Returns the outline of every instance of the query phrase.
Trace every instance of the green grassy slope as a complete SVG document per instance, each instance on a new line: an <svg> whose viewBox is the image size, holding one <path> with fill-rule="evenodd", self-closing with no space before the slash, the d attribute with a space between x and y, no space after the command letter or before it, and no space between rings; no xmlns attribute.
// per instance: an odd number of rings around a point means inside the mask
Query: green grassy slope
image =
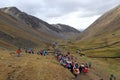
<svg viewBox="0 0 120 80"><path fill-rule="evenodd" d="M75 46L80 49L81 49L89 56L108 57L120 57L120 30L120 5L115 8L107 12L97 20L89 27L84 31L82 33L80 36L80 38L78 38L77 42L76 42L72 45L70 46Z"/></svg>

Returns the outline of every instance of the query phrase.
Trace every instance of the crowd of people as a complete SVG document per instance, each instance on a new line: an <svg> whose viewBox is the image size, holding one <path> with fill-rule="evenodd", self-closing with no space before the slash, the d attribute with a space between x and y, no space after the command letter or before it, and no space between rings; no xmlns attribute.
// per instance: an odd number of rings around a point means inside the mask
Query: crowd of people
<svg viewBox="0 0 120 80"><path fill-rule="evenodd" d="M88 73L88 68L92 66L90 65L89 65L86 63L82 63L79 65L75 59L76 58L72 55L71 54L70 52L67 52L67 54L64 54L60 51L56 52L54 54L57 59L63 67L68 68L68 70L70 70L75 76L76 79L78 75L82 73L85 73L83 74Z"/></svg>
<svg viewBox="0 0 120 80"><path fill-rule="evenodd" d="M44 50L40 50L36 52L35 52L33 48L27 48L26 50L25 48L25 53L32 54L36 54L46 56L47 55L47 51L43 49ZM18 57L22 56L21 55L21 51L22 52L21 48L19 48L16 50L17 56Z"/></svg>

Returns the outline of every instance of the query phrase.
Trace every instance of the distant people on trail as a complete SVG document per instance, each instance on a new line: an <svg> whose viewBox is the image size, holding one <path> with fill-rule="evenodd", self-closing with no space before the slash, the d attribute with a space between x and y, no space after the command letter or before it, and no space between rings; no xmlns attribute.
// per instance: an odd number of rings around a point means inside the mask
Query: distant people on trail
<svg viewBox="0 0 120 80"><path fill-rule="evenodd" d="M77 49L76 52L78 54L82 53L81 52L81 50Z"/></svg>
<svg viewBox="0 0 120 80"><path fill-rule="evenodd" d="M70 55L70 52L67 52L67 55Z"/></svg>
<svg viewBox="0 0 120 80"><path fill-rule="evenodd" d="M44 50L42 50L42 55L45 56L46 56L47 52Z"/></svg>
<svg viewBox="0 0 120 80"><path fill-rule="evenodd" d="M27 53L27 48L25 48L25 53Z"/></svg>
<svg viewBox="0 0 120 80"><path fill-rule="evenodd" d="M85 67L88 68L89 68L88 64L86 63L85 62Z"/></svg>
<svg viewBox="0 0 120 80"><path fill-rule="evenodd" d="M79 66L77 62L75 61L73 68L73 72L75 76L76 79L79 74L81 72L79 70Z"/></svg>
<svg viewBox="0 0 120 80"><path fill-rule="evenodd" d="M20 48L16 50L17 56L18 57L22 56L21 55L22 50Z"/></svg>
<svg viewBox="0 0 120 80"><path fill-rule="evenodd" d="M46 56L47 55L47 51L45 49L36 51L35 52L33 48L26 48L25 51L25 53L34 54Z"/></svg>
<svg viewBox="0 0 120 80"><path fill-rule="evenodd" d="M82 63L79 68L80 73L82 73L82 71L85 67L84 63Z"/></svg>
<svg viewBox="0 0 120 80"><path fill-rule="evenodd" d="M86 63L82 63L79 68L80 73L88 73L88 64Z"/></svg>
<svg viewBox="0 0 120 80"><path fill-rule="evenodd" d="M28 53L30 53L34 54L33 48L29 48Z"/></svg>
<svg viewBox="0 0 120 80"><path fill-rule="evenodd" d="M42 55L42 51L40 49L37 53L38 55Z"/></svg>
<svg viewBox="0 0 120 80"><path fill-rule="evenodd" d="M116 80L116 77L112 74L111 73L109 80Z"/></svg>
<svg viewBox="0 0 120 80"><path fill-rule="evenodd" d="M53 42L52 44L52 48L55 50L57 47L58 43L57 42Z"/></svg>
<svg viewBox="0 0 120 80"><path fill-rule="evenodd" d="M77 49L76 52L78 54L81 56L85 56L86 55L81 52L83 50Z"/></svg>
<svg viewBox="0 0 120 80"><path fill-rule="evenodd" d="M29 49L25 49L25 53L34 54L34 52L33 48L27 48Z"/></svg>
<svg viewBox="0 0 120 80"><path fill-rule="evenodd" d="M85 66L82 70L83 73L88 73L88 68L86 67Z"/></svg>
<svg viewBox="0 0 120 80"><path fill-rule="evenodd" d="M92 64L92 62L88 62L88 67L91 68Z"/></svg>

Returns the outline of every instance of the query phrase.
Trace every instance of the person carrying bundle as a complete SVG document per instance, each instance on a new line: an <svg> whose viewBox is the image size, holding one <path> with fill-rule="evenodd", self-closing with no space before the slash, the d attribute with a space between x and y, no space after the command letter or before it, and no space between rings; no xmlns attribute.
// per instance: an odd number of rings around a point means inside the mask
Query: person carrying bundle
<svg viewBox="0 0 120 80"><path fill-rule="evenodd" d="M73 71L74 73L76 79L77 77L78 76L80 72L78 66L74 66L73 69Z"/></svg>

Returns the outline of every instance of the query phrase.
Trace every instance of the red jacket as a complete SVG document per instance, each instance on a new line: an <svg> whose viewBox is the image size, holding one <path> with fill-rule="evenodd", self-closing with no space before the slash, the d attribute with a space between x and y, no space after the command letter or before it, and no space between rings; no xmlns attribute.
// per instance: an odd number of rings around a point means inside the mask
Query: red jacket
<svg viewBox="0 0 120 80"><path fill-rule="evenodd" d="M16 49L16 53L19 54L22 52L19 48L17 51Z"/></svg>
<svg viewBox="0 0 120 80"><path fill-rule="evenodd" d="M88 72L88 68L85 67L82 71L84 72L82 73L87 73Z"/></svg>

